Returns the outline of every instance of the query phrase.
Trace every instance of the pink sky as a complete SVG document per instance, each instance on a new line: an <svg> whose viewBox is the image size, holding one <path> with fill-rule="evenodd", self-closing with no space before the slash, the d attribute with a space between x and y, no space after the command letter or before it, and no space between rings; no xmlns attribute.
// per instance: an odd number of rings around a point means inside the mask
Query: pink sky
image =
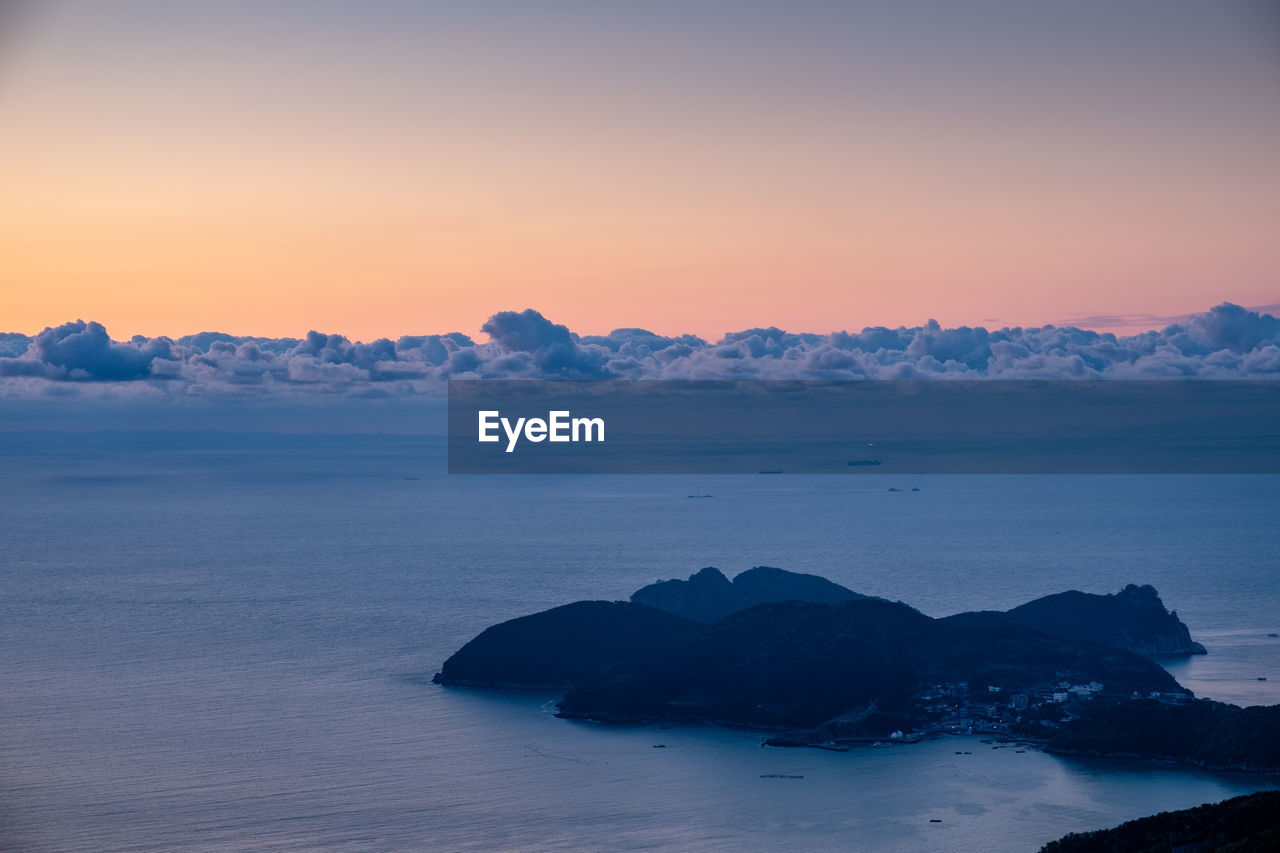
<svg viewBox="0 0 1280 853"><path fill-rule="evenodd" d="M315 327L364 339L428 331L475 331L494 310L532 307L584 334L625 326L707 336L762 324L813 331L939 321L946 325L1082 324L1129 331L1230 301L1254 307L1280 302L1279 56L1244 6L1177 1L1150 18L1131 4L1087 4L1053 12L994 2L957 12L935 2L856 13L816 3L723 16L715 3L586 10L578 4L443 11L376 3L365 9L229 3L207 10L151 2L34 4L2 44L0 88L0 314L5 330L29 332L78 317L103 321L117 337L216 331L295 336Z"/></svg>

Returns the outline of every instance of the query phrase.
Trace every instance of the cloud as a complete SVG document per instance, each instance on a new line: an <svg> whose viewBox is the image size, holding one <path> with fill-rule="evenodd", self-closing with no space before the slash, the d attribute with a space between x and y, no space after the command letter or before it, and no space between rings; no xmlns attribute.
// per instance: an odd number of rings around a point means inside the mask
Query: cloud
<svg viewBox="0 0 1280 853"><path fill-rule="evenodd" d="M572 345L572 335L566 326L552 323L540 313L532 309L527 309L522 312L504 311L492 315L480 328L505 352L535 352L544 348L560 346L567 347Z"/></svg>
<svg viewBox="0 0 1280 853"><path fill-rule="evenodd" d="M118 399L208 398L228 395L265 400L341 395L366 398L440 397L449 378L664 379L737 378L784 379L1029 378L1052 379L1115 378L1280 378L1280 319L1226 302L1161 329L1123 336L1067 326L988 329L981 327L945 328L932 321L919 327L874 327L855 332L797 333L771 327L742 330L712 342L690 335L669 338L640 328L619 328L606 335L580 336L533 310L497 312L481 326L489 341L478 342L463 333L416 335L363 342L313 330L302 339L246 337L207 332L176 339L136 337L126 342L113 341L102 324L80 321L46 329L35 336L0 334L0 395L9 399L90 396Z"/></svg>
<svg viewBox="0 0 1280 853"><path fill-rule="evenodd" d="M522 312L506 311L494 314L481 328L505 354L527 353L532 356L532 365L541 375L549 377L585 379L610 377L615 375L604 367L607 356L606 348L596 345L581 346L566 326L553 323L532 308ZM507 361L512 367L502 372L510 374L528 373L527 368L516 368L522 361L516 359Z"/></svg>
<svg viewBox="0 0 1280 853"><path fill-rule="evenodd" d="M28 336L16 333L0 333L0 358L13 358L22 355L29 347L31 340Z"/></svg>
<svg viewBox="0 0 1280 853"><path fill-rule="evenodd" d="M1252 351L1267 343L1274 343L1280 335L1280 321L1273 316L1247 310L1237 305L1223 303L1202 314L1193 316L1187 324L1187 337L1208 352L1224 350L1240 353Z"/></svg>
<svg viewBox="0 0 1280 853"><path fill-rule="evenodd" d="M152 362L158 358L169 359L172 343L168 338L135 338L127 343L119 343L111 340L104 326L98 323L79 320L56 327L46 328L31 341L25 354L14 361L34 362L41 366L44 376L86 381L123 381L140 379L149 376ZM9 370L21 370L22 366L10 364Z"/></svg>

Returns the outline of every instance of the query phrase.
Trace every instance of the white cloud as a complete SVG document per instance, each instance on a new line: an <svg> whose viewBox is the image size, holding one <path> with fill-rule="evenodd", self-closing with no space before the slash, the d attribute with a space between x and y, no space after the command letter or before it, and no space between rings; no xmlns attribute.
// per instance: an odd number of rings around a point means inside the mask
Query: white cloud
<svg viewBox="0 0 1280 853"><path fill-rule="evenodd" d="M113 341L100 324L80 321L49 328L34 337L0 334L0 397L34 399L71 396L140 398L241 396L263 399L334 395L389 398L441 394L447 378L807 379L1000 378L1280 378L1280 319L1226 303L1166 328L1123 337L1071 327L1009 328L941 328L935 321L916 328L867 328L858 332L794 333L771 327L731 333L714 343L689 335L671 338L640 329L618 329L605 336L581 336L531 310L495 313L482 327L492 340L479 344L460 332L354 342L341 335L312 332L301 340L239 337L209 332L177 339L136 337L128 342Z"/></svg>

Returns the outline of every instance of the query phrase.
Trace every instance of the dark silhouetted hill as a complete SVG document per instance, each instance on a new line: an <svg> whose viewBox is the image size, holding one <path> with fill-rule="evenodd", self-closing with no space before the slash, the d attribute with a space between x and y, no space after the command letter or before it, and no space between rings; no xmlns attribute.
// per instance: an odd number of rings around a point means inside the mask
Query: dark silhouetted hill
<svg viewBox="0 0 1280 853"><path fill-rule="evenodd" d="M1280 705L1242 707L1204 700L1171 705L1152 700L1091 703L1080 718L1069 723L1050 740L1046 749L1057 752L1172 759L1217 768L1280 770Z"/></svg>
<svg viewBox="0 0 1280 853"><path fill-rule="evenodd" d="M715 567L706 567L685 580L660 581L642 588L631 595L632 602L648 605L682 617L706 624L713 623L729 615L758 605L792 600L826 604L836 604L866 597L819 576L791 572L776 568L761 566L742 572L731 581Z"/></svg>
<svg viewBox="0 0 1280 853"><path fill-rule="evenodd" d="M615 720L687 718L757 726L811 727L872 701L883 711L908 707L913 692L930 683L962 681L1014 690L1062 679L1104 682L1110 690L1183 692L1174 679L1154 662L1128 651L1062 640L1010 622L973 626L932 619L906 606L873 599L860 599L832 606L793 601L758 606L733 614L661 652L610 667L586 679L567 693L561 707L564 715Z"/></svg>
<svg viewBox="0 0 1280 853"><path fill-rule="evenodd" d="M1167 610L1155 589L1149 585L1138 586L1130 584L1118 593L1109 595L1091 594L1073 590L1040 598L1000 614L1013 622L1068 640L1114 646L1148 656L1204 654L1206 648L1192 640L1189 630L1176 614ZM963 621L974 614L959 614L952 619Z"/></svg>
<svg viewBox="0 0 1280 853"><path fill-rule="evenodd" d="M438 684L470 686L564 688L576 683L601 668L637 656L649 656L688 640L699 627L694 623L644 605L622 602L582 601L500 623L483 631L448 659L433 680Z"/></svg>
<svg viewBox="0 0 1280 853"><path fill-rule="evenodd" d="M1125 823L1115 828L1068 835L1043 847L1040 853L1168 853L1172 850L1182 853L1272 853L1280 849L1280 791L1266 791L1179 811L1165 812Z"/></svg>

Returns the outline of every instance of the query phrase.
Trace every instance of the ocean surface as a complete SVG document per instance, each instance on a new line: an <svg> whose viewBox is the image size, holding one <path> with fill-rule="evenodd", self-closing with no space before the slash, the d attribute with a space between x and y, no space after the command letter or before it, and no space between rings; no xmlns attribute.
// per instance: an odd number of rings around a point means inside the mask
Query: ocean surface
<svg viewBox="0 0 1280 853"><path fill-rule="evenodd" d="M1267 476L629 476L447 476L439 442L420 439L94 435L0 441L0 849L29 851L452 850L817 850L1032 851L1059 835L1280 785L1275 776L1207 772L1166 764L1067 759L960 738L845 753L762 748L759 734L708 727L608 727L556 719L551 694L452 690L428 683L446 656L493 622L579 599L623 599L642 584L715 565L730 575L758 564L820 574L860 592L902 600L932 615L1006 607L1069 588L1111 593L1128 582L1153 584L1211 653L1167 665L1197 695L1244 704L1280 704L1280 618L1280 478Z"/></svg>

